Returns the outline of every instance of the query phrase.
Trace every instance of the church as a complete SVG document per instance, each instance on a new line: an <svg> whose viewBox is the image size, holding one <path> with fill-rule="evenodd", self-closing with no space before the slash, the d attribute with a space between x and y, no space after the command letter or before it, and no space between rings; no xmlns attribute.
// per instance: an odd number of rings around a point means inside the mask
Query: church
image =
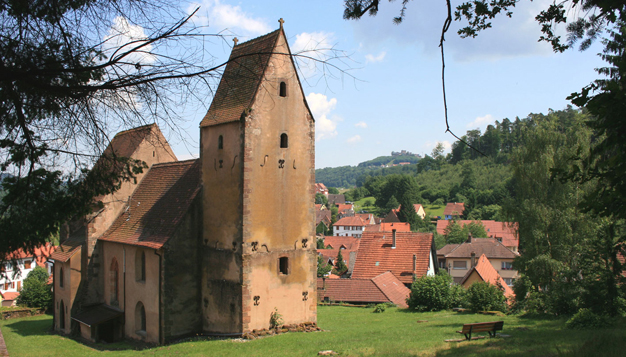
<svg viewBox="0 0 626 357"><path fill-rule="evenodd" d="M200 122L200 159L179 162L158 127L153 124L117 133L105 152L144 161L149 168L114 193L97 199L103 205L89 216L69 226L67 238L50 258L54 261L54 329L62 333L75 333L90 341L115 341L126 337L160 345L195 333L234 336L269 327L273 314L279 314L285 324L316 323L316 256L314 207L315 181L314 120L303 93L281 22L278 30L243 43L236 42L208 112Z"/></svg>

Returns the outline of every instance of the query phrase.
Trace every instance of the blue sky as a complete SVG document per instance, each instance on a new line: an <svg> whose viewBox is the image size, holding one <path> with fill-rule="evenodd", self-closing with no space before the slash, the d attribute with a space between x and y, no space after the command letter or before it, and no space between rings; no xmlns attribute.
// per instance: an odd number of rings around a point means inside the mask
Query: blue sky
<svg viewBox="0 0 626 357"><path fill-rule="evenodd" d="M319 0L314 2L249 0L244 1L206 0L185 5L184 11L201 6L194 23L209 26L205 31L236 35L242 42L279 28L278 19L283 17L285 30L293 53L312 48L334 48L345 51L349 58L339 63L348 74L325 75L304 63L300 70L303 88L316 120L316 168L352 165L402 149L421 154L429 153L438 141L448 146L455 140L445 129L441 82L441 65L438 41L445 14L445 1L409 2L406 20L398 26L392 23L400 8L400 2L383 2L377 17L366 16L358 21L343 20L343 0ZM574 50L555 55L548 44L537 42L541 31L533 17L551 2L542 0L518 4L512 19L502 17L493 22L493 28L482 33L476 39L460 39L456 33L460 23L454 23L446 37L446 84L450 124L453 131L460 136L470 129L483 128L496 120L522 118L531 113L546 113L550 108L556 110L565 108L568 102L565 98L597 78L594 68L604 65L597 55L601 48L597 43L584 53ZM198 125L210 104L210 98L202 103L191 103L184 115L187 120L182 126L188 140L175 136L168 138L179 158L197 157L199 132ZM228 59L230 47L214 41L205 47L219 62Z"/></svg>

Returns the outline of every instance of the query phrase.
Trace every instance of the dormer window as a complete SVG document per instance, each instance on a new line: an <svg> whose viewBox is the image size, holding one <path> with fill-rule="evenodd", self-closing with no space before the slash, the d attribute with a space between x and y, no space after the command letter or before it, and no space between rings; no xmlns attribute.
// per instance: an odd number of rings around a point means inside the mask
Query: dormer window
<svg viewBox="0 0 626 357"><path fill-rule="evenodd" d="M282 133L280 139L280 148L288 148L288 137L286 133Z"/></svg>
<svg viewBox="0 0 626 357"><path fill-rule="evenodd" d="M223 137L221 134L218 138L218 149L223 149Z"/></svg>
<svg viewBox="0 0 626 357"><path fill-rule="evenodd" d="M284 82L280 82L280 84L279 93L280 97L286 97L287 93L286 83L283 81Z"/></svg>

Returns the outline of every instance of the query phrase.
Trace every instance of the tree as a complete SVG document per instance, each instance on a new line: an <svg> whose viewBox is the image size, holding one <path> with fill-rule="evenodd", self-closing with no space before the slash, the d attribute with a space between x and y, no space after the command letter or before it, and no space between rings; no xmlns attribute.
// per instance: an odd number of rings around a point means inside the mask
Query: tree
<svg viewBox="0 0 626 357"><path fill-rule="evenodd" d="M339 190L337 188L333 187L328 187L329 194L339 194Z"/></svg>
<svg viewBox="0 0 626 357"><path fill-rule="evenodd" d="M385 206L386 210L389 211L393 210L398 208L400 204L396 198L392 195L387 202L387 203Z"/></svg>
<svg viewBox="0 0 626 357"><path fill-rule="evenodd" d="M320 193L316 193L315 198L315 204L320 204L325 205L328 203L328 199L327 198L324 194Z"/></svg>
<svg viewBox="0 0 626 357"><path fill-rule="evenodd" d="M52 295L51 286L47 284L48 278L48 274L45 268L37 266L29 273L23 283L23 286L18 297L17 302L20 305L25 305L29 307L42 308L50 309L52 302Z"/></svg>
<svg viewBox="0 0 626 357"><path fill-rule="evenodd" d="M331 265L324 261L323 257L318 255L317 264L317 277L324 277L331 271L333 267Z"/></svg>
<svg viewBox="0 0 626 357"><path fill-rule="evenodd" d="M405 222L409 223L412 231L416 231L420 228L421 224L421 218L417 216L413 203L409 200L407 196L403 196L403 199L401 203L400 210L398 215L401 222Z"/></svg>
<svg viewBox="0 0 626 357"><path fill-rule="evenodd" d="M348 268L346 265L342 255L342 249L339 249L338 254L336 258L334 267L333 272L335 275L339 275L340 276L347 272Z"/></svg>
<svg viewBox="0 0 626 357"><path fill-rule="evenodd" d="M502 286L499 287L483 281L479 281L472 284L467 291L467 297L470 308L475 312L482 311L505 311L507 306Z"/></svg>

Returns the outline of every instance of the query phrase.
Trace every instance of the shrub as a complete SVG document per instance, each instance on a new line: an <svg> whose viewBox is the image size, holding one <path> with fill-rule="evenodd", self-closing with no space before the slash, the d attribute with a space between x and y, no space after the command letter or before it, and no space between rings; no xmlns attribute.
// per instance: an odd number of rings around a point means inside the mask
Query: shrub
<svg viewBox="0 0 626 357"><path fill-rule="evenodd" d="M276 307L275 308L274 312L271 313L270 318L270 329L275 328L283 324L283 321L282 316L278 311Z"/></svg>
<svg viewBox="0 0 626 357"><path fill-rule="evenodd" d="M450 308L462 307L460 308L468 307L467 294L467 290L463 286L459 285L450 285L449 305L449 309Z"/></svg>
<svg viewBox="0 0 626 357"><path fill-rule="evenodd" d="M422 276L414 281L411 288L411 293L407 301L410 309L414 309L420 311L437 311L450 308L450 294L452 278L446 273L444 272L435 276Z"/></svg>
<svg viewBox="0 0 626 357"><path fill-rule="evenodd" d="M502 291L497 287L489 283L480 281L472 284L469 288L467 293L469 306L474 311L506 311L506 299Z"/></svg>
<svg viewBox="0 0 626 357"><path fill-rule="evenodd" d="M598 315L593 313L590 309L582 308L573 316L566 322L566 326L571 329L575 329L598 328L605 327L611 323L608 318L602 315Z"/></svg>
<svg viewBox="0 0 626 357"><path fill-rule="evenodd" d="M383 303L376 305L373 311L375 313L381 313L385 311L386 309L386 305Z"/></svg>
<svg viewBox="0 0 626 357"><path fill-rule="evenodd" d="M51 287L47 284L48 274L45 268L37 266L29 273L24 281L23 286L18 297L17 303L20 305L25 305L29 307L50 309L52 302L52 294Z"/></svg>
<svg viewBox="0 0 626 357"><path fill-rule="evenodd" d="M384 303L386 307L393 308L391 307L396 307L397 305L392 302L386 302Z"/></svg>

